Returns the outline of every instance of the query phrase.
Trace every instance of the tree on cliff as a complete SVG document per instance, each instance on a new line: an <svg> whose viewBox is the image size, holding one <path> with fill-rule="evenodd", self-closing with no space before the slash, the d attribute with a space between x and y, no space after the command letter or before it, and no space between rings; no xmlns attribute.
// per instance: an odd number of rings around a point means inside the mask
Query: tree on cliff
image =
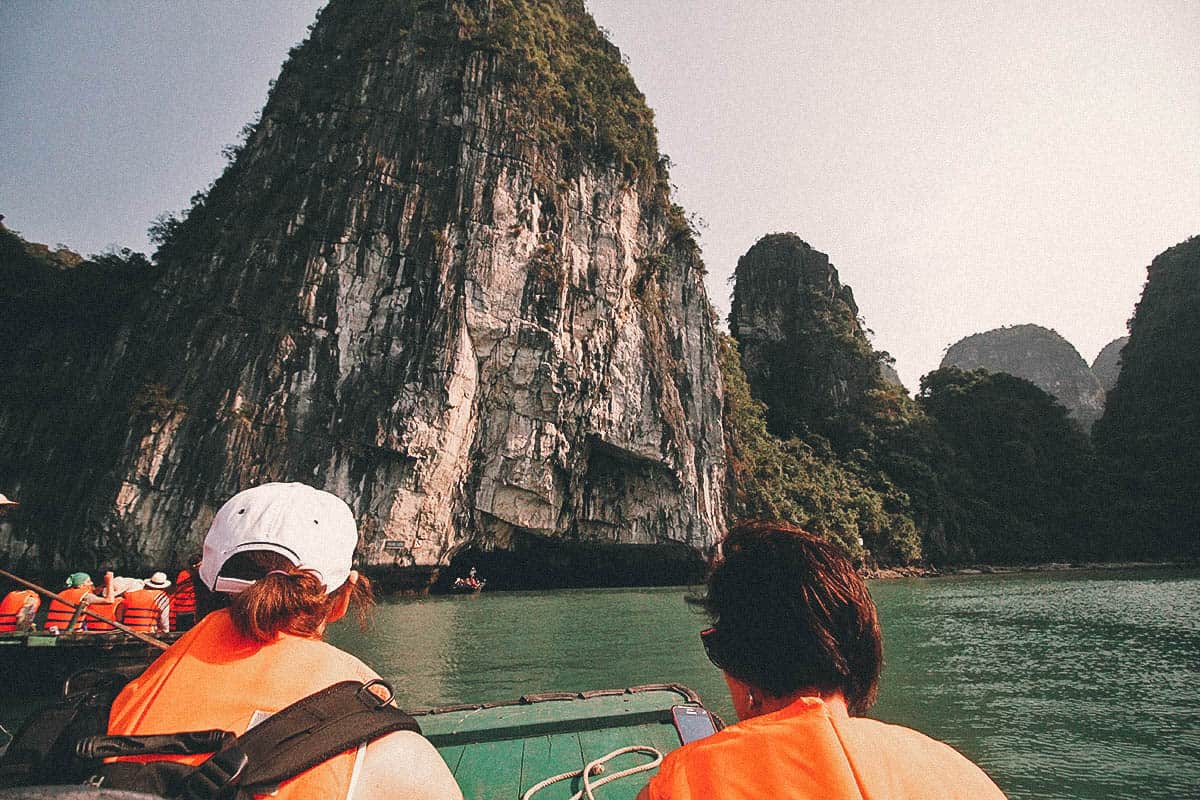
<svg viewBox="0 0 1200 800"><path fill-rule="evenodd" d="M726 425L733 476L733 507L748 513L785 516L852 541L857 530L883 560L901 560L919 555L934 564L987 560L1005 564L1094 554L1094 532L1084 523L1093 458L1086 438L1052 397L1029 382L1007 375L940 370L925 377L918 402L881 373L888 357L870 346L849 287L843 286L827 257L792 234L775 234L761 238L738 262L730 328L742 352L735 365L729 344L723 353L727 396Z"/></svg>
<svg viewBox="0 0 1200 800"><path fill-rule="evenodd" d="M1001 563L1075 558L1092 550L1088 499L1094 473L1094 461L1087 438L1069 418L1067 410L1052 397L1028 381L1005 373L967 372L951 367L934 371L922 378L919 402L933 422L935 432L944 447L937 461L937 477L942 493L944 536L952 547L967 548L974 560Z"/></svg>
<svg viewBox="0 0 1200 800"><path fill-rule="evenodd" d="M963 338L948 348L941 362L940 367L956 367L963 370L985 369L995 373L1007 373L1029 381L1053 396L1068 409L1072 417L1088 430L1103 411L1104 389L1097 378L1074 346L1054 330L1031 324L1022 324L995 329Z"/></svg>
<svg viewBox="0 0 1200 800"><path fill-rule="evenodd" d="M1146 285L1129 326L1130 337L1121 354L1121 369L1115 386L1109 392L1105 413L1092 432L1106 474L1102 495L1110 501L1105 509L1113 522L1112 539L1113 552L1152 557L1200 554L1200 237L1193 237L1157 256L1149 267Z"/></svg>
<svg viewBox="0 0 1200 800"><path fill-rule="evenodd" d="M723 413L729 471L729 505L732 518L776 518L791 521L813 532L840 542L851 554L862 555L864 545L877 558L889 563L915 561L921 554L919 537L911 519L897 511L896 498L866 483L861 467L841 460L825 445L809 443L795 436L783 441L767 430L765 405L753 398L740 361L736 341L725 335L719 339L721 367L725 391Z"/></svg>
<svg viewBox="0 0 1200 800"><path fill-rule="evenodd" d="M826 438L839 453L861 445L862 426L869 414L870 392L889 389L879 366L886 356L873 350L861 325L851 288L840 283L837 271L826 256L792 233L764 235L738 260L729 322L730 330L742 350L742 364L754 396L765 404L768 429L778 437L817 435Z"/></svg>
<svg viewBox="0 0 1200 800"><path fill-rule="evenodd" d="M100 329L109 329L121 320L130 307L133 299L151 283L157 273L143 254L124 248L84 257L61 245L53 249L41 243L29 242L0 223L0 337L5 343L0 362L22 357L21 351L37 341L49 345L64 338L83 337L84 343Z"/></svg>

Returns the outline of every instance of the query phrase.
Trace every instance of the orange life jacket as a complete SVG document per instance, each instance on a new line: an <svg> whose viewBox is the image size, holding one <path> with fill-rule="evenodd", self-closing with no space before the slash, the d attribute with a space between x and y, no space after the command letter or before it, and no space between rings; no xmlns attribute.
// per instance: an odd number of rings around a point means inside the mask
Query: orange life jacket
<svg viewBox="0 0 1200 800"><path fill-rule="evenodd" d="M69 624L75 613L75 608L54 598L49 604L45 626L48 631L51 626L57 626L60 632L66 632ZM78 605L84 596L90 592L90 588L82 587L75 587L62 590L58 594L66 600ZM73 630L78 630L81 622L77 621Z"/></svg>
<svg viewBox="0 0 1200 800"><path fill-rule="evenodd" d="M93 603L88 606L87 610L111 620L117 619L117 613L122 602L118 600L111 603ZM84 629L89 632L110 632L118 629L113 624L97 618L84 615Z"/></svg>
<svg viewBox="0 0 1200 800"><path fill-rule="evenodd" d="M163 609L168 608L169 600L163 591L156 589L143 589L124 593L121 621L128 627L138 631L147 632L158 632Z"/></svg>
<svg viewBox="0 0 1200 800"><path fill-rule="evenodd" d="M7 594L0 603L0 632L14 632L17 628L18 617L28 598L32 597L34 601L33 610L35 614L40 605L40 599L36 592L29 590L15 590Z"/></svg>
<svg viewBox="0 0 1200 800"><path fill-rule="evenodd" d="M1004 800L1004 795L983 771L952 748L910 729L848 715L843 698L802 697L783 710L746 720L669 753L647 787L650 800L748 800L767 797L794 800Z"/></svg>
<svg viewBox="0 0 1200 800"><path fill-rule="evenodd" d="M243 637L236 629L226 609L208 615L124 689L113 704L108 730L110 734L154 734L193 730L218 729L244 734L256 712L271 714L312 693L343 680L369 681L379 676L356 658L322 641L283 634L271 643L261 644ZM282 784L274 800L306 800L310 798L344 798L349 790L356 750L348 750ZM171 756L173 760L197 765L208 756ZM154 761L162 757L130 759Z"/></svg>
<svg viewBox="0 0 1200 800"><path fill-rule="evenodd" d="M172 631L177 629L177 614L196 614L196 596L191 571L186 569L179 572L176 581L176 589L170 597L170 623Z"/></svg>

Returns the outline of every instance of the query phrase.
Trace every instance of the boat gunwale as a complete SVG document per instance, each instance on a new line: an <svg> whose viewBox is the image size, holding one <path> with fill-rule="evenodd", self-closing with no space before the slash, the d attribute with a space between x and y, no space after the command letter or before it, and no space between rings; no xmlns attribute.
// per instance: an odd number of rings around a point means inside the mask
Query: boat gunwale
<svg viewBox="0 0 1200 800"><path fill-rule="evenodd" d="M514 706L522 706L551 701L569 701L593 699L598 697L619 696L655 691L673 691L683 696L688 703L704 704L698 694L687 685L675 683L655 683L617 689L600 689L575 692L563 691L526 694L512 700L457 704L453 705L428 708L407 709L406 713L415 717Z"/></svg>

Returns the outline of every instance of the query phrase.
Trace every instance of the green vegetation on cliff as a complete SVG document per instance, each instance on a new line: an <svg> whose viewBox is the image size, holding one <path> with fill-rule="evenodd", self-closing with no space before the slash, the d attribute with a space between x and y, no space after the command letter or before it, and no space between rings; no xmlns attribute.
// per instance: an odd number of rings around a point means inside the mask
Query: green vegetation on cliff
<svg viewBox="0 0 1200 800"><path fill-rule="evenodd" d="M1090 517L1090 489L1094 476L1094 460L1087 436L1069 419L1067 410L1048 394L1026 380L1005 373L967 372L949 366L930 373L921 380L920 404L931 420L940 446L935 466L941 496L937 498L941 514L932 516L948 556L969 555L971 559L995 563L1024 562L1094 557L1097 544L1087 522Z"/></svg>
<svg viewBox="0 0 1200 800"><path fill-rule="evenodd" d="M156 273L144 255L126 248L85 257L62 246L52 249L43 244L28 242L0 222L0 334L9 358L16 356L15 352L51 327L55 337L92 336L98 327L111 327L128 309L133 299L148 286Z"/></svg>
<svg viewBox="0 0 1200 800"><path fill-rule="evenodd" d="M534 134L542 144L560 146L567 167L575 166L578 159L615 165L631 177L656 177L659 157L653 114L616 47L599 28L580 0L491 0L487 2L452 2L451 9L459 23L458 36L465 41L496 53L497 72L534 124Z"/></svg>
<svg viewBox="0 0 1200 800"><path fill-rule="evenodd" d="M194 195L185 211L161 215L151 229L151 239L160 246L158 260L182 257L208 240L204 230L220 230L231 214L253 200L266 213L309 178L306 170L277 176L270 189L253 198L235 195L233 188L246 143L254 136L271 136L281 126L299 123L318 125L329 115L371 115L379 126L400 126L379 133L397 137L438 138L446 132L430 130L435 123L455 127L472 54L482 54L499 102L508 117L503 127L526 141L511 153L518 158L550 157L539 171L553 180L596 166L614 169L646 189L673 225L691 233L682 212L670 204L667 187L668 160L659 155L654 117L620 53L579 0L339 0L321 9L307 39L293 48L259 120L247 123L238 142L224 149L230 166L210 186ZM436 104L443 119L423 121L419 129L393 116L395 109L367 109L358 105L359 94L377 78L369 73L383 63L421 59L446 71ZM361 142L322 143L312 138L309 149L291 154L293 161L342 159L347 177L363 168ZM448 153L459 143L447 140Z"/></svg>
<svg viewBox="0 0 1200 800"><path fill-rule="evenodd" d="M1072 344L1054 330L1031 324L1022 324L998 328L963 338L947 349L940 366L957 368L967 371L983 369L996 373L1007 373L1031 382L1056 398L1087 431L1103 411L1104 390L1090 368Z"/></svg>
<svg viewBox="0 0 1200 800"><path fill-rule="evenodd" d="M1087 524L1093 460L1087 437L1068 420L1066 410L1033 384L1009 375L942 369L926 377L916 402L882 375L888 356L870 347L849 288L842 286L827 258L790 233L763 237L739 262L730 325L742 353L738 358L732 342L722 351L727 394L726 431L730 444L732 506L735 514L782 516L849 544L861 536L874 557L885 564L920 559L936 564L974 562L1014 563L1093 556L1099 544Z"/></svg>
<svg viewBox="0 0 1200 800"><path fill-rule="evenodd" d="M12 568L45 569L56 556L60 565L115 563L113 552L99 552L93 537L78 535L92 524L76 501L99 480L127 435L130 395L122 381L114 380L110 355L122 344L121 332L137 315L157 276L157 269L141 254L125 249L84 258L61 246L55 249L27 241L0 224L0 375L0 486L21 492L20 519L45 518L45 528L8 554Z"/></svg>
<svg viewBox="0 0 1200 800"><path fill-rule="evenodd" d="M807 441L794 437L782 441L767 430L765 405L753 398L741 365L736 340L722 335L719 344L725 395L723 419L726 433L731 515L735 518L778 518L792 521L818 534L840 542L851 554L862 556L864 547L888 562L914 560L920 556L920 544L911 520L893 510L899 498L895 492L883 493L867 483L862 464L849 463L835 456L826 443Z"/></svg>
<svg viewBox="0 0 1200 800"><path fill-rule="evenodd" d="M1113 552L1148 557L1195 556L1200 553L1200 237L1193 237L1156 257L1149 268L1145 287L1130 324L1130 337L1122 352L1120 373L1115 386L1108 393L1105 413L1092 432L1106 474L1101 496L1107 499L1106 509Z"/></svg>

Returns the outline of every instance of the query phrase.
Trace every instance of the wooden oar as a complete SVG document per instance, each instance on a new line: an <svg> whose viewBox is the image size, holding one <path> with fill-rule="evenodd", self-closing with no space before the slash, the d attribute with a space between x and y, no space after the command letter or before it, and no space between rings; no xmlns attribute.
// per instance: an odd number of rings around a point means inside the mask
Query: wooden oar
<svg viewBox="0 0 1200 800"><path fill-rule="evenodd" d="M4 570L0 568L0 575L12 580L47 597L57 600L86 615L103 621L128 634L146 643L164 650L168 649L170 645L140 631L135 630L117 621L91 611L84 605L74 603L58 594Z"/></svg>

